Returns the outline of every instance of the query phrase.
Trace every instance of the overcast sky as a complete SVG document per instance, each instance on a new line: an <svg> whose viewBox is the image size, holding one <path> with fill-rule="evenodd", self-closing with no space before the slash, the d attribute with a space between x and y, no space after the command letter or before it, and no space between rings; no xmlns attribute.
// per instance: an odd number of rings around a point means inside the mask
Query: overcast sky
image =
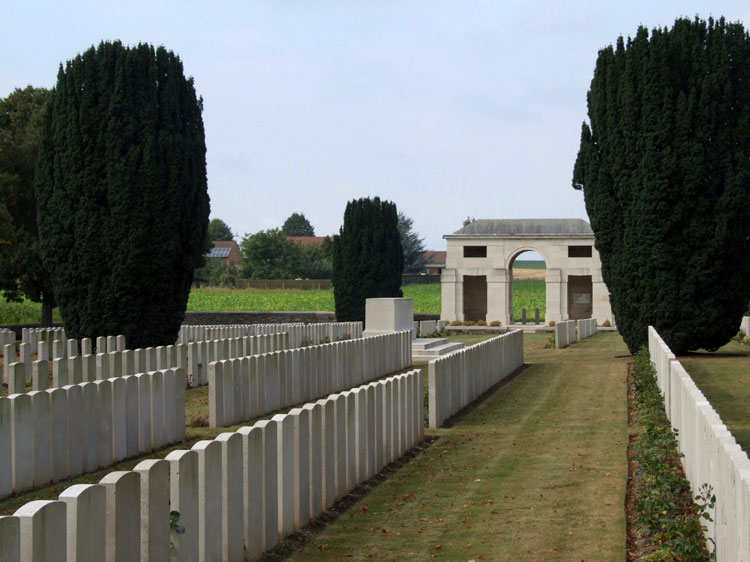
<svg viewBox="0 0 750 562"><path fill-rule="evenodd" d="M292 212L305 213L319 236L338 232L347 200L375 195L391 200L413 220L428 249L445 249L443 236L461 227L464 218L587 218L582 195L571 188L571 174L578 147L581 123L586 117L586 97L598 50L622 36L634 35L638 26L671 26L677 17L712 16L750 23L750 1L633 1L629 2L377 0L161 1L86 1L48 2L5 0L3 32L0 36L0 98L25 85L53 87L59 64L103 40L163 45L180 56L203 101L211 216L223 219L238 236L280 226Z"/></svg>

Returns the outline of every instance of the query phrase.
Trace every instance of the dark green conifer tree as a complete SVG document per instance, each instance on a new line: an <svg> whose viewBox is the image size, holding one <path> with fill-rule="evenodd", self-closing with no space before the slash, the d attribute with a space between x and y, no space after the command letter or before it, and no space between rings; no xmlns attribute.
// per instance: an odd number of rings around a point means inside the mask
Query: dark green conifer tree
<svg viewBox="0 0 750 562"><path fill-rule="evenodd" d="M128 49L119 42L103 42L61 66L44 121L36 175L39 233L44 263L51 275L67 333L73 338L125 334L130 348L173 344L182 322L195 266L200 264L209 216L202 107L191 78L185 78L181 61L173 52L143 44Z"/></svg>
<svg viewBox="0 0 750 562"><path fill-rule="evenodd" d="M398 227L398 215L395 203L374 198L366 198L350 201L346 207L343 224L338 235L333 237L333 269L332 278L337 321L365 321L365 302L367 298L402 297L401 282L404 265L404 259Z"/></svg>
<svg viewBox="0 0 750 562"><path fill-rule="evenodd" d="M672 29L639 29L635 37L600 50L588 97L589 124L583 124L580 148L573 175L573 187L583 191L617 325L632 353L647 342L647 326L653 324L674 352L719 348L736 333L750 295L750 130L750 40L741 23L678 19Z"/></svg>

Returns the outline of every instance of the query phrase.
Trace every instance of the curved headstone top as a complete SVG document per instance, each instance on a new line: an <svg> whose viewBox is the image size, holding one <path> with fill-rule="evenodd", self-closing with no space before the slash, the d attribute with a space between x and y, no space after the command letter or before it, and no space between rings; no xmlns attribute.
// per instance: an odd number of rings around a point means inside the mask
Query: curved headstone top
<svg viewBox="0 0 750 562"><path fill-rule="evenodd" d="M584 235L593 236L594 234L589 224L585 220L579 219L478 219L449 235L444 235L445 238L455 236L579 236Z"/></svg>

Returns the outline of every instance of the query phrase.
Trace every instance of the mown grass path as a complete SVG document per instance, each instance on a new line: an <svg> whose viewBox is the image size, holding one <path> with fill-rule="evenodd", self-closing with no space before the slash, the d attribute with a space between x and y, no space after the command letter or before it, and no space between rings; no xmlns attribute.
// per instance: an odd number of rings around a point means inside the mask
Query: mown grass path
<svg viewBox="0 0 750 562"><path fill-rule="evenodd" d="M526 337L526 361L531 366L493 393L449 428L436 431L437 441L313 538L295 560L352 560L379 559L405 561L418 560L603 560L622 561L625 557L624 499L627 475L626 453L628 438L626 391L627 358L615 358L628 352L617 333L604 333L564 350L543 349L543 335Z"/></svg>

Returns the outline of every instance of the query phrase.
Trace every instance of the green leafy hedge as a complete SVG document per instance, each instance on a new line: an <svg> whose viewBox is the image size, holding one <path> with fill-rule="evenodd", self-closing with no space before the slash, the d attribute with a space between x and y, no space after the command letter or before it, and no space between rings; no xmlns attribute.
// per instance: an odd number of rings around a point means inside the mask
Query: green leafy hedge
<svg viewBox="0 0 750 562"><path fill-rule="evenodd" d="M708 561L713 560L707 549L703 520L711 520L708 511L716 501L709 486L704 483L694 503L689 483L682 474L680 459L682 455L677 448L677 431L672 428L665 414L662 394L657 385L655 371L648 354L645 349L637 354L633 376L634 405L640 430L631 443L631 456L636 465L635 473L636 489L634 504L639 534L649 539L654 549L644 560L653 561Z"/></svg>

